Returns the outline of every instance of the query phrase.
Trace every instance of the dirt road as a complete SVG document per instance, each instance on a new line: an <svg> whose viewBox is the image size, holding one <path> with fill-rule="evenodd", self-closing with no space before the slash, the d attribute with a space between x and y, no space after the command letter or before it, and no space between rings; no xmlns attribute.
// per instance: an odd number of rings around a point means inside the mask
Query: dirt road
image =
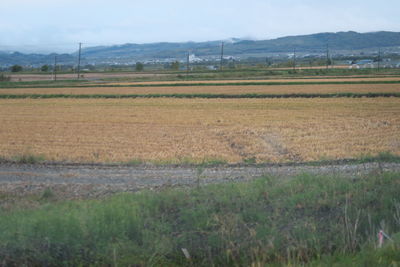
<svg viewBox="0 0 400 267"><path fill-rule="evenodd" d="M360 176L376 171L400 171L400 163L338 164L313 166L297 164L293 165L234 166L223 166L202 168L190 166L122 166L88 165L62 164L22 164L0 163L0 194L25 195L41 193L48 187L60 197L68 199L75 198L89 198L107 195L117 192L132 192L144 189L156 190L162 188L180 186L196 186L199 180L201 185L213 183L219 183L239 181L247 181L265 175L273 175L288 177L301 173L324 174L334 174Z"/></svg>

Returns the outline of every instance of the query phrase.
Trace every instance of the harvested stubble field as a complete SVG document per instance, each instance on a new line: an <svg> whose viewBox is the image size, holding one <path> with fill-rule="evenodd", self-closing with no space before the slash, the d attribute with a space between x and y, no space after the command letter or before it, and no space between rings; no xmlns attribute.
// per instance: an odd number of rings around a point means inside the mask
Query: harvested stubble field
<svg viewBox="0 0 400 267"><path fill-rule="evenodd" d="M173 83L196 83L219 83L223 84L228 83L232 83L259 82L259 83L266 82L276 83L285 82L313 82L317 83L324 82L374 82L399 81L400 77L396 76L392 77L337 77L321 77L309 76L305 76L302 78L293 78L289 77L285 78L259 79L241 79L219 80L191 80L177 81L173 81ZM106 84L113 85L121 85L144 84L155 84L153 85L162 84L168 84L172 81L147 81L145 82L111 82Z"/></svg>
<svg viewBox="0 0 400 267"><path fill-rule="evenodd" d="M82 95L105 94L114 94L118 95L131 94L236 94L321 94L344 93L400 93L400 83L396 84L345 84L341 85L335 84L323 84L291 85L236 85L214 86L189 86L167 87L163 86L139 87L77 87L55 88L24 88L0 89L0 94L4 95L19 94L61 94Z"/></svg>
<svg viewBox="0 0 400 267"><path fill-rule="evenodd" d="M47 160L83 162L127 162L133 160L176 163L188 161L199 162L205 159L218 159L233 163L253 158L261 162L309 161L313 160L346 158L386 151L400 155L400 98L364 98L360 99L344 98L321 99L180 99L160 98L158 99L0 99L0 156L8 158L23 154L43 155Z"/></svg>

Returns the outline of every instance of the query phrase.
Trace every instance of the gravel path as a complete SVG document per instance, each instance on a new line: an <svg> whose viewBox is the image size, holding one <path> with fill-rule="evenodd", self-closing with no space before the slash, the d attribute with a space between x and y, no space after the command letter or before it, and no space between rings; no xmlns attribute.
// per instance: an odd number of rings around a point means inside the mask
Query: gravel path
<svg viewBox="0 0 400 267"><path fill-rule="evenodd" d="M96 197L118 192L128 191L133 192L145 188L153 190L161 188L179 186L196 186L199 179L201 184L218 183L237 181L247 181L264 175L291 176L301 173L353 175L360 176L371 172L385 170L400 171L400 163L339 164L318 166L296 165L235 166L204 167L206 168L178 166L116 166L61 164L22 164L0 163L0 193L4 193L16 195L23 195L40 193L49 188L64 198L79 198Z"/></svg>

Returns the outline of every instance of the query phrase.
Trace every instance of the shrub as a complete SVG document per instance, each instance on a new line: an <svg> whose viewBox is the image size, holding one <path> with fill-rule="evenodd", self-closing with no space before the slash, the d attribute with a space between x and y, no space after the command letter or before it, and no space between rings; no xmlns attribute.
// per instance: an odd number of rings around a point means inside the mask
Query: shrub
<svg viewBox="0 0 400 267"><path fill-rule="evenodd" d="M3 75L5 74L0 74L0 82L10 81L11 79L11 77L9 76Z"/></svg>
<svg viewBox="0 0 400 267"><path fill-rule="evenodd" d="M19 72L23 70L22 66L18 65L13 65L11 68L11 72Z"/></svg>
<svg viewBox="0 0 400 267"><path fill-rule="evenodd" d="M143 63L139 62L137 62L135 66L135 70L138 71L143 71L144 67Z"/></svg>

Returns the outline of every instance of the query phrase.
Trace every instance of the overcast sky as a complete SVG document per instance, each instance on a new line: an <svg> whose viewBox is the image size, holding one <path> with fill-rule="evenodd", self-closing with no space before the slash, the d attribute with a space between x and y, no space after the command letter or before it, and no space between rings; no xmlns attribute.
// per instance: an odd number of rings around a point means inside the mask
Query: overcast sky
<svg viewBox="0 0 400 267"><path fill-rule="evenodd" d="M233 37L257 39L268 39L290 35L297 35L321 32L353 31L364 32L385 30L390 31L400 31L400 0L270 0L155 0L25 0L0 0L0 50L28 50L41 52L46 51L71 52L77 48L77 43L82 42L86 46L131 43L220 40Z"/></svg>

